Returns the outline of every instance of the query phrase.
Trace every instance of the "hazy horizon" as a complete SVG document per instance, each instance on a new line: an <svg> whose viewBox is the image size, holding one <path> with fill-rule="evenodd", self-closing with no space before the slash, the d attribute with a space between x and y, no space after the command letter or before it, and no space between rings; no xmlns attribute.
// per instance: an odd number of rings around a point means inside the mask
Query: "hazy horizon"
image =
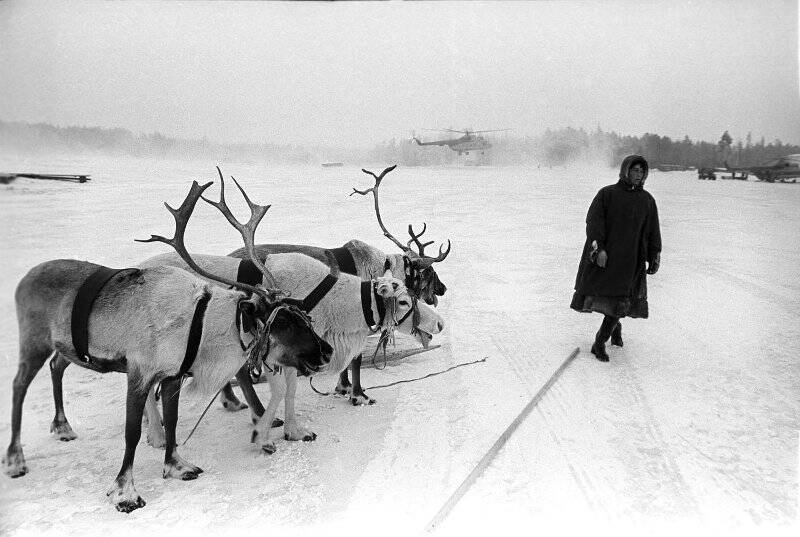
<svg viewBox="0 0 800 537"><path fill-rule="evenodd" d="M726 129L735 138L800 143L800 86L798 82L798 2L786 0L763 5L708 0L700 2L543 2L297 3L275 2L110 3L12 2L0 4L0 76L9 81L0 95L0 118L7 121L121 129L188 139L207 139L222 143L277 143L368 147L389 139L438 136L423 129L511 129L514 136L536 135L548 129L569 127L639 136L647 132L678 139L716 141Z"/></svg>

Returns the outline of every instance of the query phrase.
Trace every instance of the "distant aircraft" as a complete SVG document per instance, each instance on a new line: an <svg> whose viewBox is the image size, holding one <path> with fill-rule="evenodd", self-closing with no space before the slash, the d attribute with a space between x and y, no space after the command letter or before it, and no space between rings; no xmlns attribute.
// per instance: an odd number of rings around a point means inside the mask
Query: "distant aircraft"
<svg viewBox="0 0 800 537"><path fill-rule="evenodd" d="M743 173L755 175L759 181L774 182L795 182L800 175L800 154L793 154L777 158L769 161L763 165L738 167L731 167L726 164L726 171Z"/></svg>
<svg viewBox="0 0 800 537"><path fill-rule="evenodd" d="M512 130L510 129L482 130L478 131L472 131L468 129L462 131L450 129L424 129L427 130L432 130L462 134L463 136L451 139L439 140L428 142L421 142L418 138L414 137L412 139L418 146L447 146L454 151L458 152L458 155L467 154L471 151L484 151L492 147L491 143L482 136L477 136L476 133L498 132Z"/></svg>

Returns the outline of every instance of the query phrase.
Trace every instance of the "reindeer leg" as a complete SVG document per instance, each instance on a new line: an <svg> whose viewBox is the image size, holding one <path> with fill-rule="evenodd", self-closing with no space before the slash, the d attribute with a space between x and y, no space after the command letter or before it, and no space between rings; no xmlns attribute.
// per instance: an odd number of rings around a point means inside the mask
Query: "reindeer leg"
<svg viewBox="0 0 800 537"><path fill-rule="evenodd" d="M147 423L147 431L146 435L147 443L151 446L158 449L163 448L167 445L164 430L162 419L158 409L158 405L155 398L155 389L149 389L147 397L144 416Z"/></svg>
<svg viewBox="0 0 800 537"><path fill-rule="evenodd" d="M236 376L243 394L247 402L250 406L251 410L252 423L255 425L260 417L264 414L265 410L254 389L247 366L243 366L237 373ZM279 418L274 418L271 427L280 427L285 423Z"/></svg>
<svg viewBox="0 0 800 537"><path fill-rule="evenodd" d="M346 368L340 373L338 382L335 388L335 393L339 395L345 396L352 393L352 386L348 377L347 368Z"/></svg>
<svg viewBox="0 0 800 537"><path fill-rule="evenodd" d="M164 464L162 474L164 478L172 477L177 479L186 480L196 479L204 470L187 462L178 455L176 443L176 428L178 416L178 408L181 380L182 379L169 379L162 381L162 401L164 421L164 426L166 434L166 447Z"/></svg>
<svg viewBox="0 0 800 537"><path fill-rule="evenodd" d="M40 346L32 345L24 340L20 345L20 359L17 373L13 381L12 408L12 434L10 443L2 462L6 474L13 478L25 475L28 471L20 441L22 409L27 390L34 377L44 364L52 350Z"/></svg>
<svg viewBox="0 0 800 537"><path fill-rule="evenodd" d="M268 377L270 388L270 399L267 407L264 413L258 420L254 427L250 442L256 443L260 442L262 451L267 454L275 453L276 449L274 442L269 439L269 431L275 415L278 406L285 396L286 390L285 382L281 374L270 374Z"/></svg>
<svg viewBox="0 0 800 537"><path fill-rule="evenodd" d="M370 405L375 404L375 400L366 395L361 385L361 378L360 373L362 361L362 356L360 353L359 356L353 359L351 363L352 373L352 388L350 400L352 405L356 406L366 404Z"/></svg>
<svg viewBox="0 0 800 537"><path fill-rule="evenodd" d="M121 468L111 488L107 493L117 510L128 513L138 508L145 506L145 502L135 489L133 477L133 464L136 448L141 436L141 428L142 416L148 392L152 386L153 382L147 383L143 389L139 388L134 377L135 373L128 372L126 410L125 441L125 450Z"/></svg>
<svg viewBox="0 0 800 537"><path fill-rule="evenodd" d="M304 427L297 426L295 411L295 396L297 385L297 373L295 369L286 367L284 373L286 386L285 403L285 410L284 439L292 441L302 440L305 441L312 441L316 439L317 435Z"/></svg>
<svg viewBox="0 0 800 537"><path fill-rule="evenodd" d="M230 383L226 383L222 390L220 399L223 406L226 410L233 412L242 410L248 408L248 405L241 402L235 394ZM239 378L237 373L237 379ZM241 385L241 379L240 381L240 387Z"/></svg>
<svg viewBox="0 0 800 537"><path fill-rule="evenodd" d="M50 432L55 434L57 438L63 441L70 441L76 439L77 435L71 427L65 415L63 403L63 388L62 383L64 371L70 362L67 360L56 351L54 356L49 362L55 408L55 416L50 427Z"/></svg>

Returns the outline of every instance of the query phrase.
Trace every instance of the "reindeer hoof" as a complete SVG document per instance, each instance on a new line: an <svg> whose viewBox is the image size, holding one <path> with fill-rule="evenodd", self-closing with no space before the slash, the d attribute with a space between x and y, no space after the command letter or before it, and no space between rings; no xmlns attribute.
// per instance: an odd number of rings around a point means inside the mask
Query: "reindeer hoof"
<svg viewBox="0 0 800 537"><path fill-rule="evenodd" d="M268 454L269 455L274 454L277 450L275 445L271 443L267 444L265 444L261 446L261 450L264 454Z"/></svg>
<svg viewBox="0 0 800 537"><path fill-rule="evenodd" d="M70 441L76 439L78 436L73 430L68 422L57 422L54 420L51 424L50 428L50 432L54 434L59 440L64 441Z"/></svg>
<svg viewBox="0 0 800 537"><path fill-rule="evenodd" d="M248 405L239 401L223 401L222 405L227 411L234 412L246 409L248 408Z"/></svg>
<svg viewBox="0 0 800 537"><path fill-rule="evenodd" d="M189 463L182 459L179 458L169 463L165 463L163 468L162 475L163 479L172 478L187 481L196 479L203 471L202 469Z"/></svg>
<svg viewBox="0 0 800 537"><path fill-rule="evenodd" d="M287 433L284 434L284 439L288 441L294 441L301 440L305 442L315 441L317 437L316 433L308 432L303 435L302 438L296 438L291 435Z"/></svg>
<svg viewBox="0 0 800 537"><path fill-rule="evenodd" d="M12 478L17 478L23 476L28 472L28 468L21 453L17 453L3 457L2 462L5 467L5 473Z"/></svg>
<svg viewBox="0 0 800 537"><path fill-rule="evenodd" d="M134 500L124 500L119 502L115 504L116 509L121 512L129 513L137 509L145 506L146 502L140 497Z"/></svg>
<svg viewBox="0 0 800 537"><path fill-rule="evenodd" d="M372 405L376 403L376 400L369 397L363 393L356 396L350 397L350 401L353 406L359 406L364 404L368 405Z"/></svg>
<svg viewBox="0 0 800 537"><path fill-rule="evenodd" d="M284 421L282 419L278 418L274 418L271 427L273 428L280 427L284 425ZM258 422L258 418L254 416L251 420L253 425L256 425Z"/></svg>

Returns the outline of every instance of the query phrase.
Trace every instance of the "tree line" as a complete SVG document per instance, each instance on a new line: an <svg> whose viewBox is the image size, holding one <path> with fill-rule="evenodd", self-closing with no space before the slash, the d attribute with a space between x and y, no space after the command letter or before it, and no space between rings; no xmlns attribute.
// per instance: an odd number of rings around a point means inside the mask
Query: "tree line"
<svg viewBox="0 0 800 537"><path fill-rule="evenodd" d="M419 147L408 138L383 141L370 149L269 143L222 144L203 139L186 139L165 136L157 132L150 134L135 134L125 128L63 127L42 123L7 122L0 120L0 150L27 155L60 153L185 159L208 158L220 161L231 160L243 161L254 160L285 163L317 164L321 162L338 161L358 165L376 162L415 166L444 165L456 163L459 155L447 147L433 146ZM767 144L764 138L754 141L750 133L735 141L726 130L716 142L692 140L687 136L680 140L649 133L639 136L623 135L598 129L591 132L573 128L549 129L537 136L518 136L508 133L492 138L491 162L496 165L532 165L561 166L576 162L618 164L628 154L642 154L653 166L674 165L691 167L756 165L784 155L800 153L800 146L775 140Z"/></svg>

